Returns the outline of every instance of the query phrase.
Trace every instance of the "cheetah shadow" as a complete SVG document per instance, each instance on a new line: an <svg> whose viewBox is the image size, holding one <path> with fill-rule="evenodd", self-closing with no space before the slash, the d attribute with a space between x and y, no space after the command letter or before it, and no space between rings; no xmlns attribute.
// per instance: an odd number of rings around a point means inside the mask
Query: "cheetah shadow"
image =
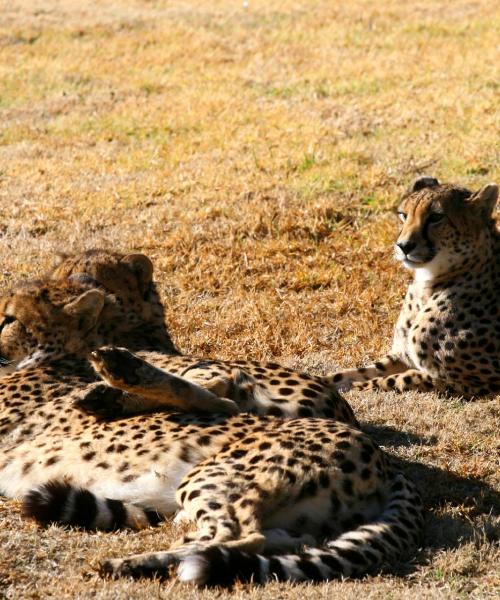
<svg viewBox="0 0 500 600"><path fill-rule="evenodd" d="M377 425L367 422L362 422L362 428L366 433L375 438L380 445L395 447L409 447L417 445L422 445L431 446L436 445L438 441L438 437L434 435L428 436L424 436L418 435L408 432L401 431L387 425Z"/></svg>
<svg viewBox="0 0 500 600"><path fill-rule="evenodd" d="M426 523L423 546L425 549L417 559L415 565L399 565L387 572L396 575L406 575L412 573L420 566L429 562L429 557L441 551L457 549L468 543L488 542L495 545L500 539L500 531L494 524L493 518L500 513L500 492L478 477L464 477L438 467L398 456L397 452L398 448L419 445L433 446L438 442L436 436L419 436L412 433L397 430L389 426L368 424L363 423L362 429L389 452L397 464L417 485L422 496L426 513ZM458 516L459 512L467 516Z"/></svg>

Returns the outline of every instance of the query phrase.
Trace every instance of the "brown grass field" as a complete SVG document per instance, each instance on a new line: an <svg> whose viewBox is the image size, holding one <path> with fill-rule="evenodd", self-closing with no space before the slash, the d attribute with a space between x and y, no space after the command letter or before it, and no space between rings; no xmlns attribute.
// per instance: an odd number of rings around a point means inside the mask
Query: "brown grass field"
<svg viewBox="0 0 500 600"><path fill-rule="evenodd" d="M9 0L0 10L0 288L44 272L56 252L97 246L142 251L152 257L174 337L183 351L217 357L275 358L318 373L363 363L386 351L408 277L394 262L390 253L397 226L392 210L403 189L418 174L427 173L474 188L500 178L500 79L499 46L500 14L491 0L349 0L248 0L206 0L169 2L165 0ZM425 546L415 559L375 578L312 586L270 585L260 589L241 585L231 592L201 591L172 582L100 580L92 567L99 558L166 547L173 537L169 527L141 532L93 533L50 528L43 530L21 519L17 501L0 501L0 598L277 599L498 598L500 594L499 507L499 398L466 404L428 394L350 394L349 399L367 430L388 450L395 453L421 487L429 513Z"/></svg>

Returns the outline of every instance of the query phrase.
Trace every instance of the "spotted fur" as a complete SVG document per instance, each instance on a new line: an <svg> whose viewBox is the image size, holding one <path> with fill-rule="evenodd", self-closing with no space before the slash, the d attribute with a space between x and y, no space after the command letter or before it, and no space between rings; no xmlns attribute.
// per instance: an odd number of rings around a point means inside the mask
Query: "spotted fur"
<svg viewBox="0 0 500 600"><path fill-rule="evenodd" d="M243 411L289 418L296 417L329 417L353 424L358 424L348 403L336 390L330 378L315 376L284 367L274 362L263 362L247 360L224 361L183 355L175 348L164 323L163 308L153 287L153 292L145 285L153 286L153 265L145 255L123 255L103 250L91 250L80 255L65 257L52 274L53 279L80 276L86 277L113 294L125 311L149 320L148 338L159 339L162 345L147 352L142 351L133 357L128 352L132 347L108 349L92 362L102 378L112 386L134 395L134 403L126 395L123 403L112 401L117 416L143 410L156 409L173 404L181 409L186 400L177 401L172 391L173 375L208 390L214 395L232 400ZM146 291L146 303L136 301L143 293L140 283L134 283L136 271L143 277L146 272L146 282L142 284ZM102 409L109 412L108 395L102 395ZM93 391L89 402L95 407L95 395ZM82 398L80 405L85 410L85 402ZM204 410L199 403L195 409Z"/></svg>
<svg viewBox="0 0 500 600"><path fill-rule="evenodd" d="M137 334L138 340L134 347L138 346L144 350L164 351L174 355L179 353L172 340L165 324L164 308L159 296L153 277L153 266L149 258L143 254L123 254L102 249L92 249L73 255L60 254L59 259L48 275L49 279L63 281L70 279L103 287L107 292L113 295L122 308L124 317L131 323L140 324L141 328Z"/></svg>
<svg viewBox="0 0 500 600"><path fill-rule="evenodd" d="M138 344L138 327L123 316L122 306L115 296L80 280L39 282L13 291L0 298L0 355L12 360L24 352L24 367L3 378L0 390L0 489L5 496L25 496L24 513L45 523L50 521L109 529L124 525L142 528L180 508L197 529L161 558L148 556L105 561L101 568L104 573L141 575L164 571L165 564L181 561L180 578L198 583L213 583L213 569L193 568L193 563L213 564L204 552L228 558L227 571L234 579L243 577L237 564L246 561L262 564L261 552L267 555L273 570L277 569L274 553L293 552L287 562L280 557L282 578L296 580L300 571L308 579L314 579L320 564L337 560L342 569L322 570L324 577L368 573L404 549L414 553L422 527L422 504L412 484L390 464L386 455L358 428L329 418L285 419L241 413L230 417L219 414L195 415L167 411L110 419L95 413L82 411L77 401L96 388L96 375L84 356L105 341L124 345L131 337ZM255 571L254 579L265 580L265 570ZM304 554L300 550L304 543L314 548Z"/></svg>
<svg viewBox="0 0 500 600"><path fill-rule="evenodd" d="M439 184L437 180L428 177L417 180L398 208L403 225L395 247L396 258L412 271L414 278L408 289L395 329L391 353L368 367L338 372L332 379L339 389L376 389L401 391L415 389L423 391L436 390L469 398L500 393L500 308L498 291L500 287L500 234L492 216L498 197L498 186L491 184L474 193L466 189L451 185Z"/></svg>

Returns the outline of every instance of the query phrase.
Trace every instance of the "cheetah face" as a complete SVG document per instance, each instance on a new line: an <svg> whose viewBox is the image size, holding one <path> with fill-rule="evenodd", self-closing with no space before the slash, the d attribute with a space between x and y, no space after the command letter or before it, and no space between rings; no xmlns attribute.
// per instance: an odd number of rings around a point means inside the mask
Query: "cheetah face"
<svg viewBox="0 0 500 600"><path fill-rule="evenodd" d="M398 208L398 215L403 224L395 246L395 256L405 267L414 271L417 278L430 279L466 268L477 260L478 253L484 252L490 236L493 221L491 216L498 197L498 187L492 184L474 194L468 190L456 186L439 184L436 179L426 177L417 180Z"/></svg>
<svg viewBox="0 0 500 600"><path fill-rule="evenodd" d="M38 365L50 358L54 358L69 354L87 353L88 343L104 305L104 293L96 289L90 289L70 282L63 284L56 284L32 284L20 287L0 298L0 358L2 363L14 363L18 369Z"/></svg>

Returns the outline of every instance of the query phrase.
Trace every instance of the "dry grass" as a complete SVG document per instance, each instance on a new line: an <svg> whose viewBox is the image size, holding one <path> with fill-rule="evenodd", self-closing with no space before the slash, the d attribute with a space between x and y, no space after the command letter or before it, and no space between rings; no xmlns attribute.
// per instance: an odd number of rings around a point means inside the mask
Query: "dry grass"
<svg viewBox="0 0 500 600"><path fill-rule="evenodd" d="M182 350L222 357L276 357L319 372L377 357L387 346L406 280L389 257L395 226L391 210L400 191L416 173L425 172L473 187L500 178L498 37L500 16L491 0L420 0L413 2L362 0L250 0L248 9L238 0L139 1L12 0L3 7L0 23L0 212L1 286L42 272L56 251L100 245L146 251L154 260L172 331ZM401 565L395 573L360 582L342 582L308 588L272 585L263 590L237 588L231 598L422 598L495 597L500 591L498 539L499 476L498 399L465 405L422 394L351 395L352 404L378 441L398 454L422 486L430 512L426 545L414 565ZM21 520L16 502L4 502L0 509L0 597L17 598L215 598L226 596L158 582L102 582L89 567L97 557L166 546L171 538L170 530L137 533L93 534L51 528L43 532Z"/></svg>

